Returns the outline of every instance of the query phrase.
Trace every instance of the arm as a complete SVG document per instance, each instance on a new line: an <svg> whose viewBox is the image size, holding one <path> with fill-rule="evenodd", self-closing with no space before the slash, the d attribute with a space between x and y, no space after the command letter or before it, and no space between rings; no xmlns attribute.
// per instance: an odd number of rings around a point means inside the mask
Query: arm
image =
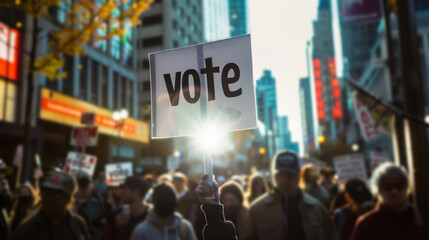
<svg viewBox="0 0 429 240"><path fill-rule="evenodd" d="M224 216L223 207L219 202L219 197L218 186L216 182L210 185L207 179L207 173L202 178L201 184L197 187L195 191L199 200L202 205L201 208L204 213L206 221L206 224L203 230L203 235L205 240L237 240L237 238L234 225L230 222L225 220Z"/></svg>
<svg viewBox="0 0 429 240"><path fill-rule="evenodd" d="M325 229L326 239L338 240L340 239L335 225L330 216L327 210L324 206L321 205L320 207L323 215L325 225Z"/></svg>

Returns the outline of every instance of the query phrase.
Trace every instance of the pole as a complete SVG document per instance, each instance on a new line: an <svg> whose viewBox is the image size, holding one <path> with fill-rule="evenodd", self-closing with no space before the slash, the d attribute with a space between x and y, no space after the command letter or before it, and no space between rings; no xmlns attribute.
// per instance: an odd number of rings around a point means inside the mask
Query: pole
<svg viewBox="0 0 429 240"><path fill-rule="evenodd" d="M420 72L421 68L420 60L418 55L416 17L414 6L414 1L404 0L397 0L396 3L398 11L398 22L400 42L400 48L402 79L404 102L404 112L412 115L420 119L424 119L425 111L425 97L423 80ZM429 201L429 165L427 149L428 143L427 128L413 121L404 121L405 138L410 177L414 183L413 190L414 196L414 200L422 216L423 222L427 225L423 227L427 239L429 236L429 205L427 204Z"/></svg>

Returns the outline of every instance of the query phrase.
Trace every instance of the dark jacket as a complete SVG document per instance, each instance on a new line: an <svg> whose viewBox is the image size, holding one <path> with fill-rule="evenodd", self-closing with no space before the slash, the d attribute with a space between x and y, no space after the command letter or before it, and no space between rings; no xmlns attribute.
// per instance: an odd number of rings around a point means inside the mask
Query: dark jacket
<svg viewBox="0 0 429 240"><path fill-rule="evenodd" d="M398 212L390 210L378 203L376 208L360 217L357 221L350 240L376 240L380 239L399 240L423 240L423 238L420 219L416 210L410 205L403 211Z"/></svg>
<svg viewBox="0 0 429 240"><path fill-rule="evenodd" d="M6 211L11 204L12 202L12 195L8 192L3 192L1 193L0 194L0 239L6 239L10 237L10 227L8 221L8 216ZM1 177L0 180L1 182Z"/></svg>
<svg viewBox="0 0 429 240"><path fill-rule="evenodd" d="M53 224L49 218L42 213L44 212L40 210L38 213L31 218L25 223L19 226L12 236L11 240L29 239L36 240L53 239L58 240L67 239L82 240L86 240L90 239L87 227L83 219L69 210L59 224Z"/></svg>
<svg viewBox="0 0 429 240"><path fill-rule="evenodd" d="M208 204L206 205L202 205L201 208L203 210L205 217L207 223L204 228L203 231L204 240L237 240L236 232L235 231L235 227L233 223L229 221L226 221L224 216L223 205L216 205Z"/></svg>
<svg viewBox="0 0 429 240"><path fill-rule="evenodd" d="M297 204L297 207L300 220L294 219L284 219L283 198L281 194L274 190L273 190L259 197L251 206L250 211L250 222L251 238L254 239L265 240L263 239L277 240L286 239L286 227L298 226L302 229L306 240L338 240L339 238L334 225L325 207L318 201L299 189L300 200ZM296 211L295 207L294 209L288 209L288 211ZM288 222L287 226L284 222ZM296 227L292 230L296 231Z"/></svg>

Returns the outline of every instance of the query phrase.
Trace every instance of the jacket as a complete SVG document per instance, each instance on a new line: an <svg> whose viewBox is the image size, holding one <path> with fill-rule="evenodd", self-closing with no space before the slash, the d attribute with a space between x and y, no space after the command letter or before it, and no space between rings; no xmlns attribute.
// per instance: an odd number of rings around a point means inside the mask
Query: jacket
<svg viewBox="0 0 429 240"><path fill-rule="evenodd" d="M182 217L179 213L175 213L173 222L171 226L166 226L161 220L156 213L153 208L151 208L148 215L147 219L143 222L136 226L131 236L130 240L197 240L192 226L190 222L182 218Z"/></svg>
<svg viewBox="0 0 429 240"><path fill-rule="evenodd" d="M90 239L87 227L83 219L69 210L59 224L52 223L48 217L44 215L42 210L40 210L26 222L19 226L13 234L11 239L14 240L26 239L39 240L48 240L53 239L58 240L65 239L86 240Z"/></svg>
<svg viewBox="0 0 429 240"><path fill-rule="evenodd" d="M251 206L250 211L250 223L251 239L257 239L261 240L268 239L276 240L285 239L285 228L283 210L282 195L276 191L272 190L258 198ZM338 240L339 238L334 225L325 207L318 201L304 192L299 190L302 197L298 204L299 212L301 216L301 222L304 232L306 240ZM287 221L295 221L292 219L287 219Z"/></svg>
<svg viewBox="0 0 429 240"><path fill-rule="evenodd" d="M207 223L204 228L203 231L204 240L237 240L235 228L233 223L229 221L226 221L224 216L223 205L216 205L208 204L206 205L202 205L201 208L203 210L205 217Z"/></svg>

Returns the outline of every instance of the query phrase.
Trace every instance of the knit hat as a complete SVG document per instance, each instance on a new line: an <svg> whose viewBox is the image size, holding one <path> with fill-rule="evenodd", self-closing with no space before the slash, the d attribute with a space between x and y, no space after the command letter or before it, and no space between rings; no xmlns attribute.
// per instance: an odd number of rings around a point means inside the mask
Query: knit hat
<svg viewBox="0 0 429 240"><path fill-rule="evenodd" d="M49 172L48 175L44 181L41 186L41 188L46 188L60 191L69 196L73 195L74 192L76 187L76 182L73 176L63 171L54 170L54 171Z"/></svg>

